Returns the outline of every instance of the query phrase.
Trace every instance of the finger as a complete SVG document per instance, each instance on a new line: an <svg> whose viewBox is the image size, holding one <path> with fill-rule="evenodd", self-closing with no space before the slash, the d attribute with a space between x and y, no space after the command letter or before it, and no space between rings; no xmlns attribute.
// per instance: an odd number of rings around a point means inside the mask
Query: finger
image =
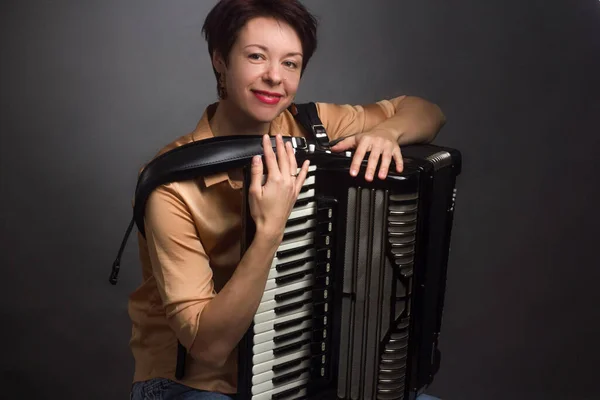
<svg viewBox="0 0 600 400"><path fill-rule="evenodd" d="M251 180L249 190L251 192L256 196L260 196L262 192L262 187L263 165L261 156L254 156L252 160L251 171Z"/></svg>
<svg viewBox="0 0 600 400"><path fill-rule="evenodd" d="M339 152L355 148L357 144L357 140L356 136L351 136L349 137L344 139L335 145L330 148L334 152Z"/></svg>
<svg viewBox="0 0 600 400"><path fill-rule="evenodd" d="M286 150L289 163L290 173L295 175L298 171L297 164L296 156L295 155L294 150L290 142L286 142Z"/></svg>
<svg viewBox="0 0 600 400"><path fill-rule="evenodd" d="M403 158L401 153L401 149L398 147L394 150L393 155L393 156L396 166L396 171L400 174L403 170L404 163L403 162Z"/></svg>
<svg viewBox="0 0 600 400"><path fill-rule="evenodd" d="M350 176L357 176L361 165L367 150L370 144L365 140L363 140L356 149L350 168Z"/></svg>
<svg viewBox="0 0 600 400"><path fill-rule="evenodd" d="M392 160L392 156L393 152L388 148L383 151L381 158L381 162L378 175L379 179L384 180L387 176L389 168L389 166Z"/></svg>
<svg viewBox="0 0 600 400"><path fill-rule="evenodd" d="M365 179L368 181L372 181L379 161L380 156L382 151L380 147L373 147L371 150L368 161L367 168L365 174Z"/></svg>
<svg viewBox="0 0 600 400"><path fill-rule="evenodd" d="M305 160L299 173L296 179L295 186L296 190L296 194L297 196L300 192L307 176L310 163L310 161L309 160Z"/></svg>
<svg viewBox="0 0 600 400"><path fill-rule="evenodd" d="M277 161L279 168L279 170L284 178L290 176L289 162L282 136L281 134L276 134L276 143Z"/></svg>
<svg viewBox="0 0 600 400"><path fill-rule="evenodd" d="M280 173L275 154L272 148L270 137L267 135L263 135L263 149L265 158L265 162L267 167L268 177L277 177Z"/></svg>

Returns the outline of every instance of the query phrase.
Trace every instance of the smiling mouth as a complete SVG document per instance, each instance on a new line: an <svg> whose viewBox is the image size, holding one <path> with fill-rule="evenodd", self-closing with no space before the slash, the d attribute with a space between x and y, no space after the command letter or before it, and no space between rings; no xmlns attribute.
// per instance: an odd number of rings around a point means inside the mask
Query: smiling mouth
<svg viewBox="0 0 600 400"><path fill-rule="evenodd" d="M283 96L279 94L273 94L266 92L258 91L254 90L252 91L256 98L263 103L271 105L276 104L280 101Z"/></svg>
<svg viewBox="0 0 600 400"><path fill-rule="evenodd" d="M282 96L281 94L271 93L257 90L253 90L254 93L259 95L271 98L281 98Z"/></svg>

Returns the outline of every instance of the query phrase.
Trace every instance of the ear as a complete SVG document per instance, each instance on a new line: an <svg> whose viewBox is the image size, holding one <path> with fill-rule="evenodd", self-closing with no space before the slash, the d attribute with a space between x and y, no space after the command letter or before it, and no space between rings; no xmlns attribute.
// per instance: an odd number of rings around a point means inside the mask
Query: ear
<svg viewBox="0 0 600 400"><path fill-rule="evenodd" d="M215 70L221 74L223 74L226 70L226 64L223 58L218 51L214 50L212 57L212 63Z"/></svg>

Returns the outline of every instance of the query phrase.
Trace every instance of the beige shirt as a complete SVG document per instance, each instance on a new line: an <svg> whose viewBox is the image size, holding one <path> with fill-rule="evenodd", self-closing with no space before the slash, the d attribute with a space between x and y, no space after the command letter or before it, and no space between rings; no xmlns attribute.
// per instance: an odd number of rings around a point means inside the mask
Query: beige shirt
<svg viewBox="0 0 600 400"><path fill-rule="evenodd" d="M230 172L187 181L170 183L158 187L148 199L145 218L146 240L138 233L143 282L129 297L129 312L132 322L132 333L130 344L135 361L134 382L159 377L174 380L178 338L188 350L198 334L198 322L203 309L228 281L241 258L240 249L242 194L242 183ZM405 96L363 106L358 106L317 103L318 112L331 140L344 136L369 130L393 115ZM237 382L237 351L233 351L223 368L217 369L206 366L191 356L187 356L185 377L179 382L194 388L225 393L235 393ZM207 108L193 132L181 137L162 149L159 154L187 143L213 137L209 122L215 108L213 104ZM270 135L280 133L286 136L304 136L303 131L287 109L270 124Z"/></svg>

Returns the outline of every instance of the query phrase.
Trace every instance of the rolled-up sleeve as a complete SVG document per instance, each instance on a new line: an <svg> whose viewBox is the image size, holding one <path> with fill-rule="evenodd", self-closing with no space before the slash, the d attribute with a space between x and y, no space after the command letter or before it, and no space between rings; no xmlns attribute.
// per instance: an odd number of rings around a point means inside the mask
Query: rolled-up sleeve
<svg viewBox="0 0 600 400"><path fill-rule="evenodd" d="M153 272L164 307L167 320L180 342L187 348L191 348L198 331L198 322L203 309L215 295L212 271L209 264L209 260L198 234L190 212L176 190L177 182L158 187L149 197L145 214L146 239Z"/></svg>
<svg viewBox="0 0 600 400"><path fill-rule="evenodd" d="M365 105L334 104L332 103L316 103L319 116L328 134L330 141L343 137L371 130L376 126L394 115L406 96L400 96L390 99L386 99L373 103Z"/></svg>

